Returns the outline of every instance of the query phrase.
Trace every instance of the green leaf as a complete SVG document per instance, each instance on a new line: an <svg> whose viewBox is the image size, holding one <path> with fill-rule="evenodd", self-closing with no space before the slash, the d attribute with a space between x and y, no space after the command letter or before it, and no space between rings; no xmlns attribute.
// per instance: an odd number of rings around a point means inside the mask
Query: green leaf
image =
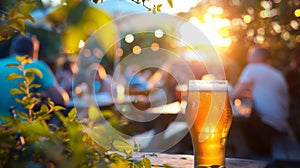
<svg viewBox="0 0 300 168"><path fill-rule="evenodd" d="M34 88L40 88L41 86L41 84L31 84L29 87L29 89Z"/></svg>
<svg viewBox="0 0 300 168"><path fill-rule="evenodd" d="M48 114L48 112L43 110L39 110L41 111L34 113L34 116L37 118L39 118L47 114Z"/></svg>
<svg viewBox="0 0 300 168"><path fill-rule="evenodd" d="M19 86L21 91L22 90L24 92L26 92L26 85L25 87L24 83L20 83Z"/></svg>
<svg viewBox="0 0 300 168"><path fill-rule="evenodd" d="M14 80L20 78L24 78L20 75L15 73L11 73L13 74L9 74L7 77L7 80Z"/></svg>
<svg viewBox="0 0 300 168"><path fill-rule="evenodd" d="M25 19L29 19L32 23L35 23L35 21L33 17L28 13L22 10L18 10L18 12L22 14L25 18Z"/></svg>
<svg viewBox="0 0 300 168"><path fill-rule="evenodd" d="M47 101L48 103L48 105L52 108L56 105L54 103L49 97Z"/></svg>
<svg viewBox="0 0 300 168"><path fill-rule="evenodd" d="M163 167L166 168L172 168L174 167L167 164L163 164Z"/></svg>
<svg viewBox="0 0 300 168"><path fill-rule="evenodd" d="M17 10L15 9L11 9L9 12L10 19L11 18L15 18L17 15Z"/></svg>
<svg viewBox="0 0 300 168"><path fill-rule="evenodd" d="M22 67L18 64L7 64L6 67L11 67L18 68L18 69Z"/></svg>
<svg viewBox="0 0 300 168"><path fill-rule="evenodd" d="M69 121L74 121L76 119L77 113L76 109L74 108L68 113L68 117Z"/></svg>
<svg viewBox="0 0 300 168"><path fill-rule="evenodd" d="M93 130L88 128L85 129L90 136L91 137L103 148L108 150L111 149L111 141L108 134L103 133L104 130L105 132L105 128L102 128L104 127L99 125L99 128L98 126L94 127L94 129Z"/></svg>
<svg viewBox="0 0 300 168"><path fill-rule="evenodd" d="M151 168L152 166L151 161L147 158L145 158L141 160L140 163L143 168Z"/></svg>
<svg viewBox="0 0 300 168"><path fill-rule="evenodd" d="M141 145L136 142L136 140L134 140L134 148L138 153L141 149Z"/></svg>
<svg viewBox="0 0 300 168"><path fill-rule="evenodd" d="M169 6L173 8L173 4L172 0L168 0L168 4L171 5Z"/></svg>
<svg viewBox="0 0 300 168"><path fill-rule="evenodd" d="M22 103L22 100L18 98L13 99L18 103Z"/></svg>
<svg viewBox="0 0 300 168"><path fill-rule="evenodd" d="M42 121L38 121L36 120L30 124L26 124L26 122L23 126L22 124L22 129L27 136L35 136L34 140L35 138L37 141L38 137L36 136L40 135L43 136L48 135L49 132L48 127L46 127L44 122Z"/></svg>
<svg viewBox="0 0 300 168"><path fill-rule="evenodd" d="M60 120L61 121L65 124L66 124L67 120L65 116L61 113L57 111L54 111L54 112L56 115ZM72 108L71 112L73 110Z"/></svg>
<svg viewBox="0 0 300 168"><path fill-rule="evenodd" d="M120 155L122 154L116 153L111 153L108 157L109 159L114 161L119 160L124 160L124 156Z"/></svg>
<svg viewBox="0 0 300 168"><path fill-rule="evenodd" d="M24 78L24 80L28 83L26 84L31 84L34 79L34 74L32 73L27 73Z"/></svg>
<svg viewBox="0 0 300 168"><path fill-rule="evenodd" d="M114 141L113 139L112 145L114 149L118 151L123 152L128 155L128 154L132 154L134 150L134 147L127 141L120 139L115 139Z"/></svg>
<svg viewBox="0 0 300 168"><path fill-rule="evenodd" d="M153 5L152 13L155 14L156 14L157 10L156 12L156 7L157 6Z"/></svg>
<svg viewBox="0 0 300 168"><path fill-rule="evenodd" d="M53 109L55 111L61 111L66 110L66 108L61 106L54 106ZM72 110L73 110L73 109L72 108Z"/></svg>
<svg viewBox="0 0 300 168"><path fill-rule="evenodd" d="M90 120L91 118L91 121L95 121L97 118L101 117L101 111L97 108L99 107L94 106L90 106L88 111L89 117Z"/></svg>
<svg viewBox="0 0 300 168"><path fill-rule="evenodd" d="M17 112L17 115L22 119L26 119L27 120L28 119L28 115L26 113L22 112Z"/></svg>
<svg viewBox="0 0 300 168"><path fill-rule="evenodd" d="M162 5L163 4L159 4L158 6L157 4L157 11L160 12L161 12L161 9L160 9Z"/></svg>
<svg viewBox="0 0 300 168"><path fill-rule="evenodd" d="M105 127L103 125L99 124L95 126L94 125L93 130L95 132L99 132L97 133L101 132L104 132L105 131Z"/></svg>
<svg viewBox="0 0 300 168"><path fill-rule="evenodd" d="M24 94L24 92L19 89L15 88L10 90L10 94L14 95L19 94Z"/></svg>
<svg viewBox="0 0 300 168"><path fill-rule="evenodd" d="M22 103L24 107L24 108L28 109L32 109L36 103L37 103L38 99L34 97L30 97L26 98L28 97L24 97L22 101Z"/></svg>
<svg viewBox="0 0 300 168"><path fill-rule="evenodd" d="M21 62L22 65L26 65L27 64L32 63L32 60L28 58L22 61Z"/></svg>
<svg viewBox="0 0 300 168"><path fill-rule="evenodd" d="M99 113L103 113L102 114L104 118L109 118L113 117L113 111L111 110L103 110Z"/></svg>
<svg viewBox="0 0 300 168"><path fill-rule="evenodd" d="M41 107L40 112L44 112L48 113L49 109L47 105L43 104Z"/></svg>
<svg viewBox="0 0 300 168"><path fill-rule="evenodd" d="M29 68L25 70L27 73L33 73L40 77L41 79L43 76L40 70L39 70L35 68Z"/></svg>
<svg viewBox="0 0 300 168"><path fill-rule="evenodd" d="M16 56L16 60L19 62L21 62L27 59L28 59L28 55L24 55L26 56Z"/></svg>

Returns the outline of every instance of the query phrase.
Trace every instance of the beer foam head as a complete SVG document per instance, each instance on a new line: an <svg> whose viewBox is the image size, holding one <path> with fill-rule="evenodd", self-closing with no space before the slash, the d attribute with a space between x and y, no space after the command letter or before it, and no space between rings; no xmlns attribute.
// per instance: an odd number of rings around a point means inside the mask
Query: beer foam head
<svg viewBox="0 0 300 168"><path fill-rule="evenodd" d="M226 80L190 80L189 83L189 90L192 91L202 90L203 91L227 91L228 81Z"/></svg>

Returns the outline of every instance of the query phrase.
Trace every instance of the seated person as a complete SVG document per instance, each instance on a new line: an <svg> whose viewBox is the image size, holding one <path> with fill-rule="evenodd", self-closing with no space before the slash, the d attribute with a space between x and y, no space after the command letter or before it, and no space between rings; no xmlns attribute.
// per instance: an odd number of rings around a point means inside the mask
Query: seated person
<svg viewBox="0 0 300 168"><path fill-rule="evenodd" d="M105 68L100 64L92 64L87 72L88 73L87 77L89 92L91 94L96 93L94 94L101 93L106 93L110 95L111 97L111 85L112 77L108 74L107 73Z"/></svg>
<svg viewBox="0 0 300 168"><path fill-rule="evenodd" d="M141 72L141 68L136 64L134 64L127 67L126 68L124 73L125 75L125 79L129 86L129 89L136 90L145 90L149 89L149 86L146 77L145 78Z"/></svg>
<svg viewBox="0 0 300 168"><path fill-rule="evenodd" d="M267 157L271 156L271 144L273 136L278 136L287 135L290 130L289 124L287 120L289 113L289 101L288 88L286 82L282 73L270 65L269 63L271 56L269 50L260 46L252 46L248 53L248 63L242 72L237 83L230 94L232 99L239 98L245 91L250 89L252 97L253 105L252 111L246 123L242 128L249 145L253 153L257 155Z"/></svg>
<svg viewBox="0 0 300 168"><path fill-rule="evenodd" d="M94 87L96 93L104 93L102 92L110 93L111 91L111 76L108 74L107 73L104 67L100 64L98 68L95 76Z"/></svg>
<svg viewBox="0 0 300 168"><path fill-rule="evenodd" d="M72 97L72 84L73 76L78 70L76 63L68 61L66 62L65 62L63 66L56 71L55 76L60 86L65 90L66 90L70 97Z"/></svg>
<svg viewBox="0 0 300 168"><path fill-rule="evenodd" d="M0 100L1 98L0 107L0 116L3 117L7 116L11 116L10 111L12 105L17 111L28 112L23 106L15 101L15 98L21 98L24 96L19 94L15 95L10 94L10 90L14 88L19 88L18 84L23 81L22 79L12 80L7 80L6 77L10 74L15 73L20 74L21 72L15 68L7 67L8 64L16 64L20 63L16 60L16 56L22 56L27 55L32 56L33 52L33 43L31 38L26 36L18 35L11 41L10 52L12 54L0 60L0 64L1 74L0 76L1 88ZM57 105L65 105L68 101L69 98L67 93L59 86L52 72L44 62L40 60L35 60L32 62L25 66L25 68L35 68L39 70L42 74L44 78L35 77L33 84L40 84L41 86L40 88L36 88L33 92L40 93L42 97L52 98L50 99Z"/></svg>
<svg viewBox="0 0 300 168"><path fill-rule="evenodd" d="M285 78L287 82L288 86L290 101L290 112L289 121L291 125L294 130L296 136L297 136L299 143L300 141L300 48L297 48L292 51L291 56L290 63L286 69L284 71Z"/></svg>

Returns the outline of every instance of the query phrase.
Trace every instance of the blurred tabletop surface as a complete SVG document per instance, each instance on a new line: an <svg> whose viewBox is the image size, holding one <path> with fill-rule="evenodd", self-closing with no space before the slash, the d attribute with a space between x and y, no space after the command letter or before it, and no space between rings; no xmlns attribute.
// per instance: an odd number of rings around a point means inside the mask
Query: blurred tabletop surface
<svg viewBox="0 0 300 168"><path fill-rule="evenodd" d="M134 158L138 158L144 155L151 161L152 167L159 166L157 167L162 167L163 165L167 165L171 166L175 168L193 168L194 166L194 157L193 155L181 154L174 154L158 153L152 154L154 153L141 153L134 155L133 159ZM226 158L226 168L264 168L268 166L269 164L267 161L255 160L242 159L234 158Z"/></svg>

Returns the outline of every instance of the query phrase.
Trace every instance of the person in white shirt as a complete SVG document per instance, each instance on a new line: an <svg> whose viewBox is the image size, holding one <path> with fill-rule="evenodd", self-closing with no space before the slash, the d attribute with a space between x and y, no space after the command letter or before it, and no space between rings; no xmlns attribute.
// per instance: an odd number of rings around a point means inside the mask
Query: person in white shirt
<svg viewBox="0 0 300 168"><path fill-rule="evenodd" d="M248 141L249 146L253 153L263 156L271 156L271 142L272 136L279 134L286 134L289 129L288 119L289 111L289 96L287 83L282 73L267 63L270 57L270 52L265 48L259 46L255 46L250 49L248 55L248 64L243 70L236 85L234 87L230 95L232 99L238 98L243 96L243 92L248 89L250 91L253 103L253 108L248 121L243 130Z"/></svg>

